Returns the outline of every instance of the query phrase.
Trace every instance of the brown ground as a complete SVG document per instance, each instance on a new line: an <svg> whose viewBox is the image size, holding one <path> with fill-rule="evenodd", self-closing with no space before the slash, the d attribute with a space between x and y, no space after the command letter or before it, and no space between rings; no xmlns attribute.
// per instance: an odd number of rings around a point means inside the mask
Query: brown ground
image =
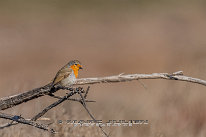
<svg viewBox="0 0 206 137"><path fill-rule="evenodd" d="M19 3L12 1L0 1L0 85L1 97L19 93L48 83L54 76L58 69L72 59L78 59L84 64L84 70L80 72L80 77L93 77L113 75L124 73L142 73L165 72L171 73L179 70L183 70L185 75L199 78L206 79L206 18L205 1L199 1L149 1L100 1L73 1L37 1L29 2L21 0ZM89 104L89 108L96 118L105 121L112 119L138 120L143 119L149 120L149 124L145 125L129 127L120 127L106 128L106 132L111 132L111 137L122 137L126 136L137 137L175 137L184 136L191 137L206 136L206 87L200 85L183 82L160 80L141 80L148 86L145 90L138 81L115 84L110 84L92 85L88 98L98 101L95 103ZM48 112L45 116L50 118L54 121L60 120L77 119L90 119L87 113L80 104L73 102L66 102ZM45 107L56 100L48 97L41 98L25 103L5 111L6 112L30 118ZM92 127L73 128L66 125L60 125L54 122L51 126L60 132L55 137L61 136L82 137L96 137L102 134L98 128ZM22 125L18 125L6 129L0 130L0 137L7 137L50 136L50 134L32 127ZM2 119L0 123L6 123Z"/></svg>

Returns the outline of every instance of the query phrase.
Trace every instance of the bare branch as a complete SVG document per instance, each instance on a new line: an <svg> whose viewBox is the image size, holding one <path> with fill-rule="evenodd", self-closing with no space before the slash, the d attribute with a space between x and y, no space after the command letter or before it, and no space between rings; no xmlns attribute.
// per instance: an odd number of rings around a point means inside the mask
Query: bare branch
<svg viewBox="0 0 206 137"><path fill-rule="evenodd" d="M89 91L89 92L90 86L89 85L86 91L84 96L84 99L86 99ZM85 101L86 101L86 100Z"/></svg>
<svg viewBox="0 0 206 137"><path fill-rule="evenodd" d="M30 120L25 119L22 117L8 114L2 113L0 113L0 118L7 119L17 122L19 123L17 123L11 124L14 122L9 123L12 125L20 123L32 126L37 128L40 129L48 131L52 133L54 133L56 132L52 129L48 127L48 125L41 124Z"/></svg>
<svg viewBox="0 0 206 137"><path fill-rule="evenodd" d="M136 74L122 75L124 74L119 75L106 77L92 78L87 78L77 79L76 84L74 84L74 86L77 85L96 84L101 83L106 83L123 82L135 80L144 79L159 79L174 80L190 82L200 84L206 86L206 81L201 79L184 76L183 75L182 71L178 71L171 74L166 73L162 73L144 74ZM48 84L44 86L39 88L38 88L19 94L7 97L1 98L0 101L0 110L4 110L12 107L27 101L43 96L47 94L56 92L58 90L63 89L65 89L57 85L57 86L50 91L50 88L51 84Z"/></svg>
<svg viewBox="0 0 206 137"><path fill-rule="evenodd" d="M30 120L35 121L42 116L51 109L55 107L60 104L66 100L70 97L79 92L76 91L78 90L73 90L75 91L71 92L62 98L50 105L44 109Z"/></svg>
<svg viewBox="0 0 206 137"><path fill-rule="evenodd" d="M92 114L91 114L86 105L85 99L86 99L88 92L90 88L89 85L88 87L84 96L83 96L81 92L78 92L82 100L80 102L85 109L92 119L93 121L94 119L95 124L97 120L96 120ZM99 125L99 127L103 133L106 137L108 137L110 136L106 133L101 125Z"/></svg>
<svg viewBox="0 0 206 137"><path fill-rule="evenodd" d="M36 121L38 119L51 109L55 107L60 104L66 100L70 100L69 97L70 97L77 93L82 93L80 92L84 93L83 88L79 88L81 87L74 89L63 88L65 89L72 90L72 92L71 92L62 98L54 95L52 94L47 94L49 95L56 98L58 97L59 100L50 105L41 111L41 112L34 116L31 120L27 120L27 123L25 123L26 118L25 120L23 117L19 116L13 116L13 118L11 114L10 117L13 120L10 122L0 126L0 130L1 129L15 125L19 124L20 123L19 120L23 122L23 124L26 124L30 122L30 123ZM8 114L6 114L2 113L2 118L6 119L8 118L5 118L5 115L9 116ZM72 101L76 101L81 102L81 100L79 99L71 99ZM49 125L43 125L44 127L40 127L41 130L43 128L45 131L45 127L49 127L47 126ZM53 132L54 132L54 130L50 130ZM89 101L87 102L91 102L93 101ZM40 126L36 127L39 128L39 127ZM82 91L79 91L80 90Z"/></svg>
<svg viewBox="0 0 206 137"><path fill-rule="evenodd" d="M46 85L42 87L31 90L26 92L11 96L2 98L0 100L0 110L4 110L5 109L10 108L17 105L28 101L39 97L44 95L49 92L50 88L50 84L49 84L47 85Z"/></svg>
<svg viewBox="0 0 206 137"><path fill-rule="evenodd" d="M106 77L92 78L86 78L78 79L75 85L95 84L102 83L106 83L123 82L135 80L144 79L161 79L172 80L176 80L190 82L200 84L206 86L206 81L204 80L199 79L181 75L182 73L182 71L178 71L171 74L166 73L162 73L144 74L138 74L120 75Z"/></svg>
<svg viewBox="0 0 206 137"><path fill-rule="evenodd" d="M0 125L0 129L2 129L15 125L20 124L17 122L12 121L3 125Z"/></svg>
<svg viewBox="0 0 206 137"><path fill-rule="evenodd" d="M67 100L75 101L79 102L83 101L81 99L73 98L68 98ZM62 99L64 97L57 96L52 94L51 97L58 99ZM85 98L85 102L97 102L93 100L86 100Z"/></svg>

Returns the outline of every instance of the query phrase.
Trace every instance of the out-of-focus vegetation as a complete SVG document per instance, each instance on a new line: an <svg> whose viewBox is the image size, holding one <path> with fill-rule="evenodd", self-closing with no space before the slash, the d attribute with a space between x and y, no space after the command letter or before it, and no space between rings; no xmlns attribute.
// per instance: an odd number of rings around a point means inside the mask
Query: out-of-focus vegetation
<svg viewBox="0 0 206 137"><path fill-rule="evenodd" d="M142 73L165 72L171 73L179 70L183 70L185 75L206 79L206 14L205 9L206 3L202 0L130 0L109 0L105 1L95 0L82 1L78 0L69 1L63 0L59 1L55 0L41 0L30 1L24 0L14 1L8 0L6 1L0 0L0 96L2 97L18 93L47 84L54 76L58 69L72 59L78 59L83 63L84 69L79 75L81 77L94 77L112 75L123 73ZM92 85L88 99L96 100L98 102L88 104L89 108L96 118L105 121L112 119L149 119L149 125L133 127L116 127L106 128L114 137L133 136L171 137L184 136L191 137L204 136L206 133L205 117L206 113L206 94L204 86L182 82L159 80L144 80L143 82L147 85L147 89L143 88L138 82L130 82L114 84L108 84ZM90 127L89 128L83 127L76 128L65 125L56 124L57 120L80 119L90 119L88 115L82 107L78 103L72 102L67 102L49 112L45 116L51 118L55 123L51 125L60 132L57 136L100 136L101 132L98 128ZM18 114L29 118L56 100L48 97L43 97L36 100L17 106L6 111L7 113ZM4 137L15 136L50 136L49 134L21 124L0 131L0 136ZM56 93L61 96L65 91ZM6 123L2 119L0 123Z"/></svg>

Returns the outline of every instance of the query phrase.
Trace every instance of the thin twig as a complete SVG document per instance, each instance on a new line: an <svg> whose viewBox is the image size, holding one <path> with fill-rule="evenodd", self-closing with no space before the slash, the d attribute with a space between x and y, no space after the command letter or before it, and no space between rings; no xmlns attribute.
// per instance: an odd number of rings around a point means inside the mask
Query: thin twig
<svg viewBox="0 0 206 137"><path fill-rule="evenodd" d="M90 112L86 106L81 103L82 105L85 109L89 115L92 119L93 120L95 121L96 124L96 120L97 121L94 117ZM104 130L102 126L99 124L98 125L104 134L105 136L109 137L109 135L107 135L107 134Z"/></svg>
<svg viewBox="0 0 206 137"><path fill-rule="evenodd" d="M53 94L51 95L50 93L49 96L57 99L62 99L64 97L57 96ZM81 99L69 98L67 100L75 101L79 102L83 101ZM97 101L89 100L85 100L85 102L95 102Z"/></svg>
<svg viewBox="0 0 206 137"><path fill-rule="evenodd" d="M90 86L88 86L84 96L84 99L86 99L90 88Z"/></svg>
<svg viewBox="0 0 206 137"><path fill-rule="evenodd" d="M87 112L94 121L96 124L96 120L97 121L94 117L90 112L86 106L86 102L85 101L86 98L83 97L87 97L88 92L90 87L88 87L86 92L85 95L87 96L83 96L81 92L78 93L80 96L82 100L80 103L81 103L86 110ZM99 127L106 137L110 137L109 136L104 130L103 128L99 123L98 125Z"/></svg>
<svg viewBox="0 0 206 137"><path fill-rule="evenodd" d="M75 90L72 92L71 92L62 98L50 105L44 109L39 113L32 118L31 120L35 121L42 116L51 109L55 107L60 104L66 100L70 97L77 93L77 91Z"/></svg>
<svg viewBox="0 0 206 137"><path fill-rule="evenodd" d="M147 89L147 87L142 81L138 80L139 83L143 86L146 91Z"/></svg>
<svg viewBox="0 0 206 137"><path fill-rule="evenodd" d="M0 125L0 129L2 129L15 125L20 124L17 122L12 121L3 125Z"/></svg>
<svg viewBox="0 0 206 137"><path fill-rule="evenodd" d="M84 92L82 89L82 88L73 89L69 88L69 89L67 88L63 88L66 90L68 90L72 91L72 92L63 97L55 96L55 95L51 93L47 94L52 97L60 99L58 101L50 105L43 110L39 113L36 115L30 120L28 121L35 121L45 114L47 111L60 104L64 101L67 100L75 101L80 102L83 100L79 99L72 99L68 98L75 94L78 93L82 93L80 92L85 93ZM0 126L0 130L1 129L15 125L19 124L19 122L17 120L21 119L20 118L24 119L23 117L19 116L15 116L11 118L13 119L12 120L11 122ZM94 102L96 101L86 100L84 101L89 102ZM79 92L79 90L80 90L82 91Z"/></svg>
<svg viewBox="0 0 206 137"><path fill-rule="evenodd" d="M54 130L54 129L48 127L48 125L41 124L34 121L25 119L22 117L14 118L16 117L18 117L13 115L2 113L0 113L0 118L7 119L20 123L32 126L37 128L40 129L48 131L52 133L56 133Z"/></svg>

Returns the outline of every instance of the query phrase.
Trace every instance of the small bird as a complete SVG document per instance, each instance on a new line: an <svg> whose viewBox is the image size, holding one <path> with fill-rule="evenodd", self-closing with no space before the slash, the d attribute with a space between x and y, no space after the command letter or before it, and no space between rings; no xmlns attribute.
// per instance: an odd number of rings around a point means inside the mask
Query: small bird
<svg viewBox="0 0 206 137"><path fill-rule="evenodd" d="M81 64L80 61L76 60L73 60L71 61L61 68L57 73L55 77L52 82L51 87L50 89L54 87L56 84L60 84L62 86L70 86L75 83L76 80L78 76L78 73L79 69L83 69Z"/></svg>

